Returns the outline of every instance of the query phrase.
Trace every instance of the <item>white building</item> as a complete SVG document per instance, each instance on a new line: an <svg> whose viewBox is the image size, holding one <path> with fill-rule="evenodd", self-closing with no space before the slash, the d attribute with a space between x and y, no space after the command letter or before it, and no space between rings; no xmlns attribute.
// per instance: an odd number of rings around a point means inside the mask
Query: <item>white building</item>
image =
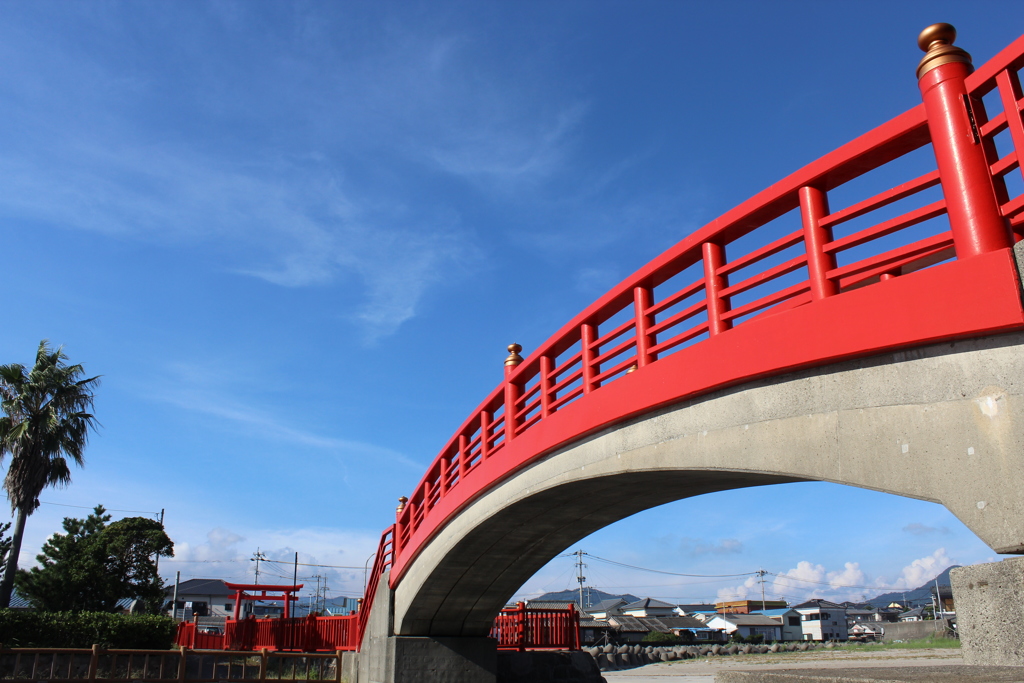
<svg viewBox="0 0 1024 683"><path fill-rule="evenodd" d="M726 634L731 635L736 632L745 637L761 635L765 643L777 642L782 640L781 626L778 621L760 614L748 614L730 613L715 615L706 621L706 625L710 628L723 630Z"/></svg>
<svg viewBox="0 0 1024 683"><path fill-rule="evenodd" d="M775 620L781 625L781 641L798 641L804 639L801 613L794 609L789 608L784 609L766 610L759 613Z"/></svg>
<svg viewBox="0 0 1024 683"><path fill-rule="evenodd" d="M804 603L797 605L791 608L801 614L801 624L804 640L826 641L833 640L848 641L847 617L845 608L833 602L817 599L813 599Z"/></svg>

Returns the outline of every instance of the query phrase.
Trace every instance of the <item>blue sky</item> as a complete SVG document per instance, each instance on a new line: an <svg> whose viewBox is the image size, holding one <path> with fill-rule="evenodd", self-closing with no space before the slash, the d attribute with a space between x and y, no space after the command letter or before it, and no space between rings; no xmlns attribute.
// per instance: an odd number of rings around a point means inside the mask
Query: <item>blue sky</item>
<svg viewBox="0 0 1024 683"><path fill-rule="evenodd" d="M63 517L100 503L113 510L165 511L178 556L160 564L165 576L251 579L256 548L280 561L300 552L301 575L326 574L333 594L360 594L364 564L395 511L453 430L500 379L508 342L533 349L605 290L693 230L804 164L918 103L916 35L928 23L950 21L979 65L1018 36L1024 7L1010 2L797 3L723 2L250 2L0 2L0 103L0 226L5 254L5 333L0 338L0 362L29 362L40 339L47 337L104 380L95 407L102 425L69 489L49 491L29 524L21 561L28 564ZM764 569L796 578L769 584L769 594L842 598L877 592L836 586L915 587L949 564L990 560L994 553L939 505L825 484L797 484L685 500L621 521L578 544L593 556L685 574L734 574ZM592 560L587 574L596 588L691 601L761 592L743 578L697 580L626 570ZM524 595L574 586L572 558L557 558L521 589Z"/></svg>

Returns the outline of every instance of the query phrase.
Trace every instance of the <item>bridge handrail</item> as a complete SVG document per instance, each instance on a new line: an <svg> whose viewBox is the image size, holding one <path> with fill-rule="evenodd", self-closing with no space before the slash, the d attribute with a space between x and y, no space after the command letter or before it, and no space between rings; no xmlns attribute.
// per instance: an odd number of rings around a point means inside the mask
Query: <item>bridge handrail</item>
<svg viewBox="0 0 1024 683"><path fill-rule="evenodd" d="M506 377L463 422L432 463L398 516L393 531L393 556L404 566L426 541L422 534L415 548L407 546L439 501L473 472L480 463L499 454L505 445L575 400L686 345L720 334L753 318L774 314L955 258L958 245L947 221L924 236L902 232L903 243L879 242L908 229L946 216L949 189L940 186L941 167L831 212L828 205L828 192L931 143L930 123L923 103L862 135L800 169L702 227L648 263L581 312L523 361L514 352L506 364ZM1020 113L1024 103L1017 71L1024 63L1024 35L965 79L977 142L983 147L1000 214L1018 232L1024 231L1024 195L1009 198L1004 177L1021 166L1017 150L1024 150L1024 128ZM765 227L762 242L732 261L726 258L726 247ZM1005 112L988 119L981 97L997 89ZM880 218L842 237L834 236L833 228L873 214ZM798 229L781 234L770 223L796 210ZM1009 128L1013 150L999 158L993 138ZM913 197L925 202L894 215L882 209ZM938 186L944 197L931 201L922 194ZM445 520L432 518L427 529L438 530ZM671 283L674 290L662 294L655 289ZM751 274L746 270L759 265L764 269ZM522 462L502 474L509 477ZM877 252L860 254L866 246ZM401 576L392 572L393 586ZM729 282L742 272L746 278Z"/></svg>
<svg viewBox="0 0 1024 683"><path fill-rule="evenodd" d="M358 621L356 641L359 648L361 646L366 630L370 614L381 576L392 566L394 558L394 524L385 529L381 536L372 571L369 575L364 597L358 612Z"/></svg>

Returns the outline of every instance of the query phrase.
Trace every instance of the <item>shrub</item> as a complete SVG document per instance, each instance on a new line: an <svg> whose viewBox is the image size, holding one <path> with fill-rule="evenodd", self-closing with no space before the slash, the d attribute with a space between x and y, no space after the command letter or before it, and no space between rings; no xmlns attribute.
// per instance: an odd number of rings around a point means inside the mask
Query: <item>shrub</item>
<svg viewBox="0 0 1024 683"><path fill-rule="evenodd" d="M659 644L679 644L682 642L680 638L670 633L652 631L646 634L641 642Z"/></svg>
<svg viewBox="0 0 1024 683"><path fill-rule="evenodd" d="M114 649L170 649L174 639L175 625L171 618L164 616L115 614L100 612L39 612L23 610L0 609L0 642L9 647L43 647L88 648L95 644Z"/></svg>

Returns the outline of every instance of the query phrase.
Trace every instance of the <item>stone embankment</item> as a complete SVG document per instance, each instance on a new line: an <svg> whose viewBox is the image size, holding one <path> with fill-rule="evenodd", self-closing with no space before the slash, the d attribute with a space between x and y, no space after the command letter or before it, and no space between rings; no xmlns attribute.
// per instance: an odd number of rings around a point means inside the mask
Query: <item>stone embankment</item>
<svg viewBox="0 0 1024 683"><path fill-rule="evenodd" d="M829 642L824 643L804 642L777 643L770 645L761 645L729 643L720 645L677 645L673 646L609 645L582 649L593 657L601 671L614 671L633 668L652 663L711 657L802 651L852 646Z"/></svg>

